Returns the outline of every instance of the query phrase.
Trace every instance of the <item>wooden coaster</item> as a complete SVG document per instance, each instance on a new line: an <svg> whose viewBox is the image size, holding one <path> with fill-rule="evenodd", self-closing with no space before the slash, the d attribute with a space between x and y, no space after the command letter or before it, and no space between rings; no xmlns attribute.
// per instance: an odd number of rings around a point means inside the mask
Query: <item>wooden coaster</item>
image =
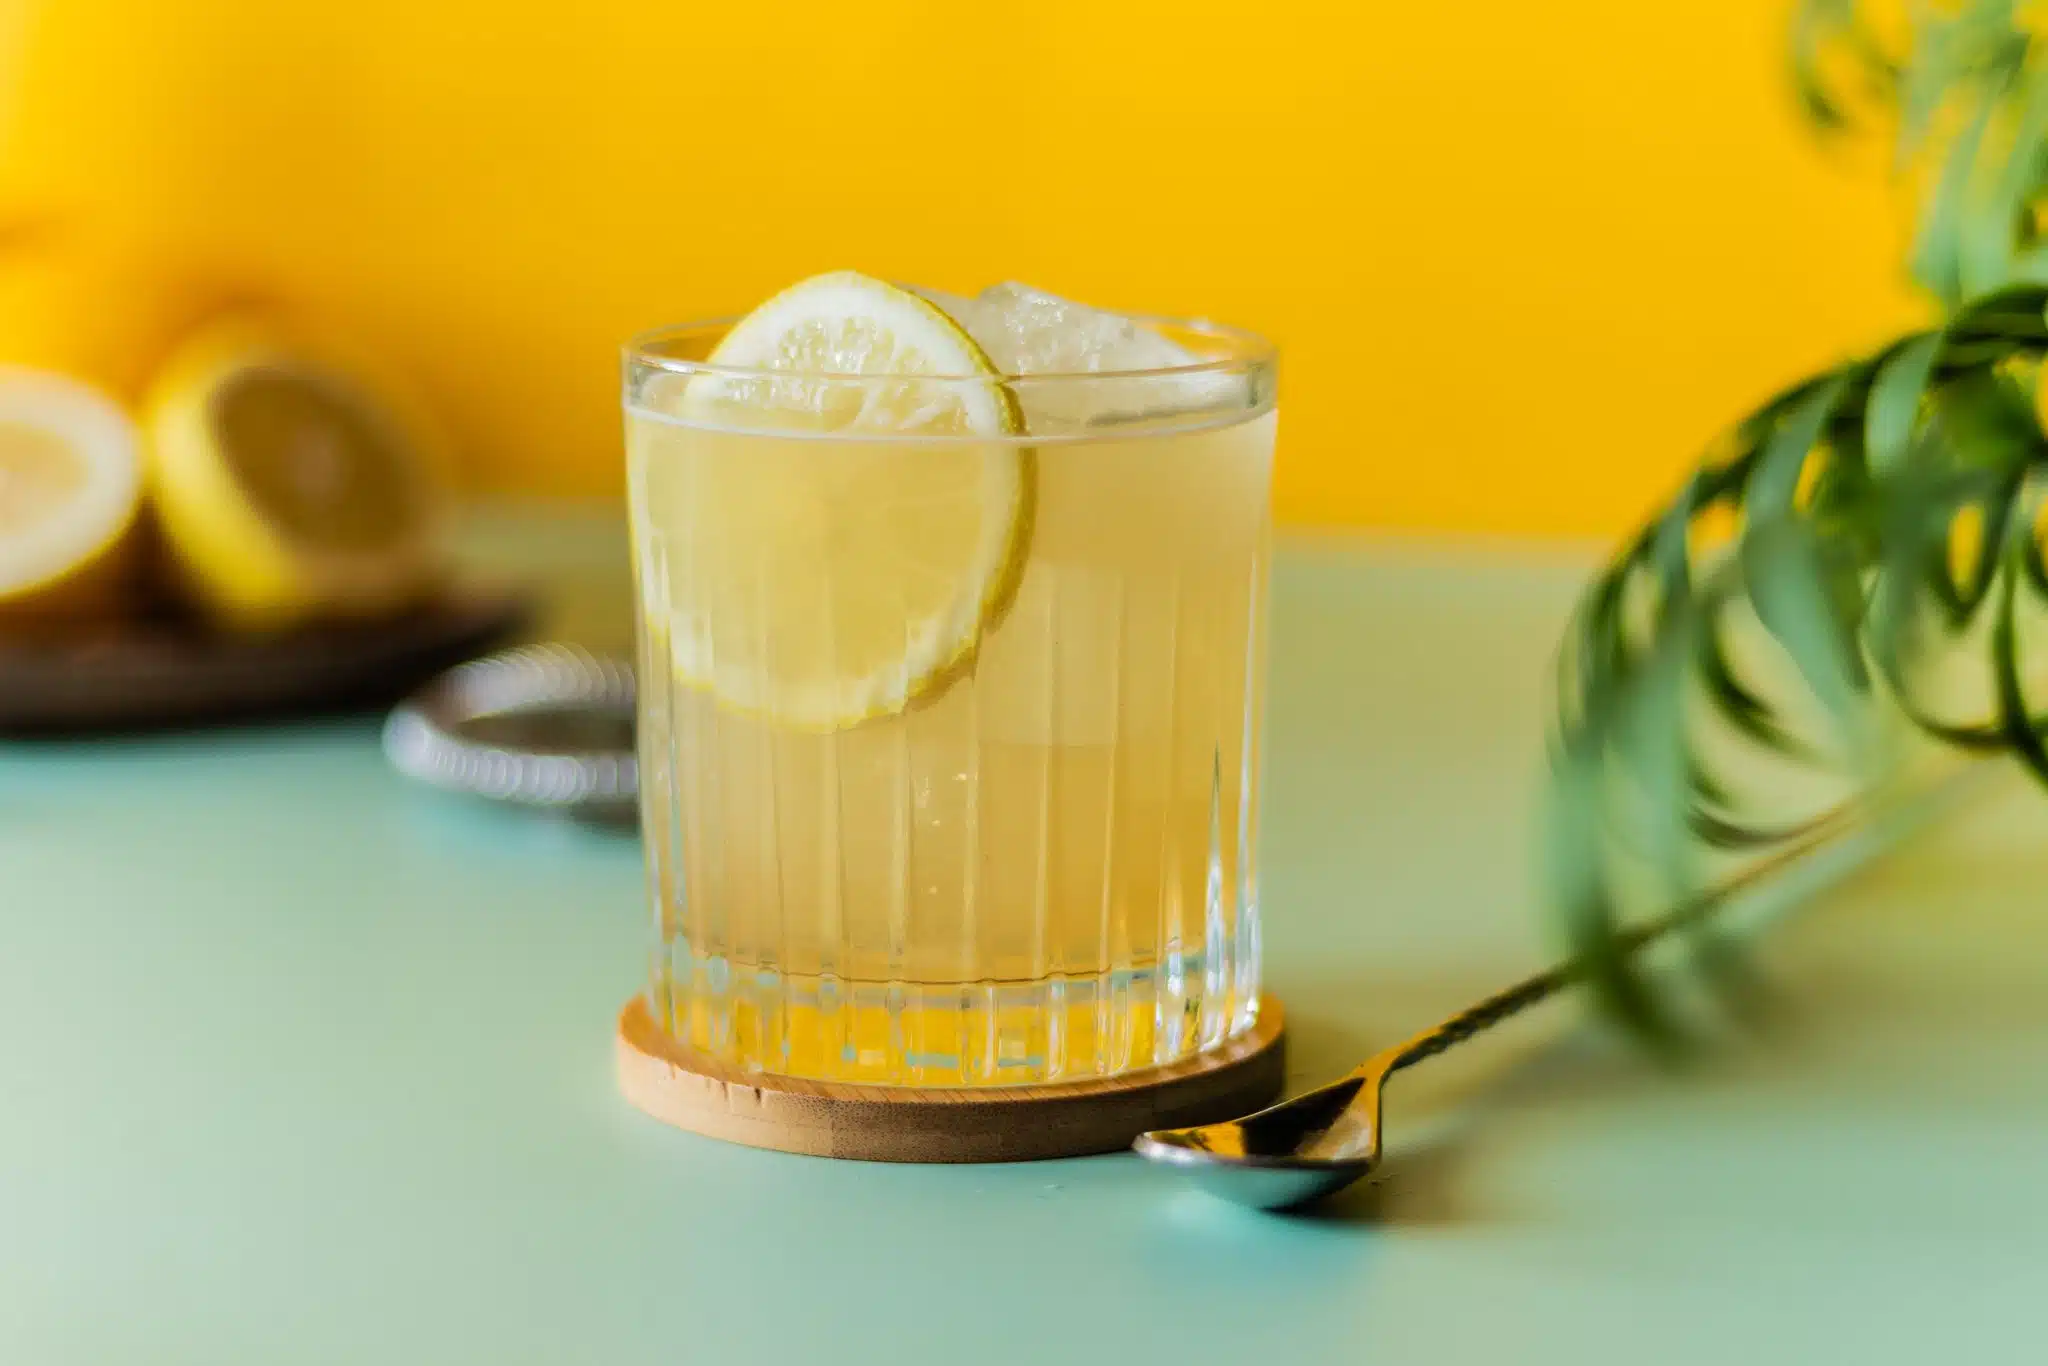
<svg viewBox="0 0 2048 1366"><path fill-rule="evenodd" d="M1263 997L1254 1028L1218 1049L1181 1062L1107 1078L999 1088L927 1088L845 1084L745 1073L679 1045L652 1017L643 998L636 996L620 1013L615 1050L619 1084L628 1101L657 1119L696 1133L762 1148L812 1155L873 1161L951 1163L1033 1160L1122 1150L1144 1130L1233 1119L1277 1098L1284 1079L1283 1012L1274 997Z"/></svg>

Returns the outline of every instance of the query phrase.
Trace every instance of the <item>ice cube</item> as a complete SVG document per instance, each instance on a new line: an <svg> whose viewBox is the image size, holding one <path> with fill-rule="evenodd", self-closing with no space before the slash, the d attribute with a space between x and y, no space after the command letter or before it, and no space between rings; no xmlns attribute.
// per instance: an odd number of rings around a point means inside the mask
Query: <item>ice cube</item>
<svg viewBox="0 0 2048 1366"><path fill-rule="evenodd" d="M910 291L938 307L973 335L973 328L970 324L970 317L980 306L974 298L919 285L908 285Z"/></svg>
<svg viewBox="0 0 2048 1366"><path fill-rule="evenodd" d="M1139 322L1013 282L994 285L972 299L921 291L959 322L1005 373L1013 375L1102 375L1102 380L1015 385L1030 431L1040 434L1096 428L1156 417L1243 405L1248 396L1241 378L1214 372L1183 376L1134 376L1129 373L1198 365L1202 357Z"/></svg>
<svg viewBox="0 0 2048 1366"><path fill-rule="evenodd" d="M1123 316L1079 304L1019 283L1002 283L986 289L974 301L964 325L999 367L1012 374L1076 374L1156 369L1196 364L1201 358L1167 338Z"/></svg>

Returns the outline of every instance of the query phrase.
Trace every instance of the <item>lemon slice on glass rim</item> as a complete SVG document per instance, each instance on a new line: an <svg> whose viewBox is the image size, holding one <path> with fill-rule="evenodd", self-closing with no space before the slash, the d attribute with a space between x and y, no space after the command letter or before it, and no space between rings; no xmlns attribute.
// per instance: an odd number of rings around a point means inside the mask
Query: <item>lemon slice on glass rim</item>
<svg viewBox="0 0 2048 1366"><path fill-rule="evenodd" d="M119 404L90 386L59 375L0 366L0 619L72 621L96 613L119 590L139 511L141 492L140 458L135 427Z"/></svg>
<svg viewBox="0 0 2048 1366"><path fill-rule="evenodd" d="M667 376L663 412L694 429L675 506L649 510L670 544L667 595L651 634L665 641L678 681L710 692L727 707L804 731L838 731L930 701L970 668L979 646L1016 595L1031 537L1037 476L1020 409L993 361L949 315L920 296L850 271L812 277L769 300L729 330L700 371Z"/></svg>

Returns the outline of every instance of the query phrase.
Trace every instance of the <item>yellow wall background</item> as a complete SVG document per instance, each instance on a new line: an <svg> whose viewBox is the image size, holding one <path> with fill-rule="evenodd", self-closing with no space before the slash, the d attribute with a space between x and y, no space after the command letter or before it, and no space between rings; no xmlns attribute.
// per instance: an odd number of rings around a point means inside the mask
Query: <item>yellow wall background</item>
<svg viewBox="0 0 2048 1366"><path fill-rule="evenodd" d="M951 0L0 0L0 197L74 207L191 241L346 327L417 378L453 430L478 488L600 494L619 487L615 343L642 326L741 309L803 273L844 266L961 289L1010 276L1111 307L1211 315L1264 330L1285 348L1279 508L1295 524L1606 536L1632 525L1723 422L1779 384L1920 315L1897 282L1900 229L1877 155L1831 164L1798 129L1780 79L1784 0L1263 0L1043 0L1004 7Z"/></svg>

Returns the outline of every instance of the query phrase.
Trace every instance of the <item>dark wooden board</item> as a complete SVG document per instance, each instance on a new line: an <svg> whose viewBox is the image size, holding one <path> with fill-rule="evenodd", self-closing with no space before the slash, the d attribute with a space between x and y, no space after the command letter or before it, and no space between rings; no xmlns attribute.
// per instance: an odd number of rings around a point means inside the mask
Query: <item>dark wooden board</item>
<svg viewBox="0 0 2048 1366"><path fill-rule="evenodd" d="M373 624L322 625L271 638L241 638L214 633L193 622L170 618L105 627L90 635L65 639L0 641L0 734L66 734L146 730L389 705L440 671L498 645L519 631L531 615L526 595L506 589L455 588L397 618Z"/></svg>

